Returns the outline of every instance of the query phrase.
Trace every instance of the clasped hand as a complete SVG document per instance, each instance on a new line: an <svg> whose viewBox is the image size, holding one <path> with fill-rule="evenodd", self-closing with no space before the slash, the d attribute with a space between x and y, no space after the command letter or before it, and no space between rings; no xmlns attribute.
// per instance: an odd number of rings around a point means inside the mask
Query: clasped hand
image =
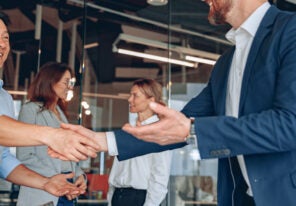
<svg viewBox="0 0 296 206"><path fill-rule="evenodd" d="M68 199L72 199L75 198L81 194L85 193L86 189L86 185L85 183L83 184L80 177L77 179L74 184L71 183L66 180L74 177L74 174L72 173L69 174L60 174L49 177L47 182L44 185L44 190L56 196L62 196L66 195Z"/></svg>
<svg viewBox="0 0 296 206"><path fill-rule="evenodd" d="M104 152L108 150L107 146L107 142L105 132L95 132L84 127L80 125L67 124L63 123L62 122L61 127L64 131L69 131L75 134L85 138L86 142L82 142L81 148L82 146L83 151L80 151L86 154L88 152L92 154L95 153L95 154L100 151L104 151ZM48 147L48 155L54 158L58 158L62 160L73 160L71 155L68 155L64 153L60 153L59 151L54 148ZM97 147L93 147L93 145L86 141L89 140ZM75 160L83 160L83 158L76 157L78 158ZM69 147L73 146L71 145L73 144L69 143ZM72 137L75 138L77 137ZM95 156L90 156L93 157Z"/></svg>

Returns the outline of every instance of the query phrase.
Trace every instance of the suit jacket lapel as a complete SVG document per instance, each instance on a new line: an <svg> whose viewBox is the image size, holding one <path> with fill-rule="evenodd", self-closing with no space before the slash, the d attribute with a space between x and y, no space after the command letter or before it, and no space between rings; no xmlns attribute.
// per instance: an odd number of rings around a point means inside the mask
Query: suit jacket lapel
<svg viewBox="0 0 296 206"><path fill-rule="evenodd" d="M267 12L262 21L257 31L255 36L251 47L250 50L246 64L244 75L242 83L240 100L239 115L240 116L242 115L244 103L245 103L245 99L247 95L248 86L252 72L255 69L260 69L260 66L257 67L255 63L256 57L257 59L258 53L260 48L264 42L265 37L269 34L271 26L273 23L278 12L278 10L273 6L271 6L271 7Z"/></svg>
<svg viewBox="0 0 296 206"><path fill-rule="evenodd" d="M225 114L226 104L226 96L228 85L229 72L230 70L231 64L233 57L235 49L234 45L225 55L223 61L219 66L219 70L217 72L217 81L216 79L214 80L218 82L217 83L217 88L212 90L215 92L217 92L217 94L212 95L218 98L217 99L216 101L217 103L217 113L218 115Z"/></svg>

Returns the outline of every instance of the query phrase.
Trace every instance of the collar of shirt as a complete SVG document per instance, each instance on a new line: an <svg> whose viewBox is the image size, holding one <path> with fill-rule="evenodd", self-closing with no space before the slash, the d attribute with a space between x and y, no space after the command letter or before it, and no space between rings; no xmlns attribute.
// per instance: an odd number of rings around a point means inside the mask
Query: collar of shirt
<svg viewBox="0 0 296 206"><path fill-rule="evenodd" d="M141 122L141 125L145 125L153 123L158 121L159 119L157 115L154 115L145 120Z"/></svg>
<svg viewBox="0 0 296 206"><path fill-rule="evenodd" d="M2 79L0 79L0 90L2 88L4 83Z"/></svg>
<svg viewBox="0 0 296 206"><path fill-rule="evenodd" d="M228 40L234 44L236 44L236 37L238 33L241 33L241 31L245 31L250 35L253 37L254 37L264 16L267 11L270 7L270 3L268 2L266 2L263 4L254 11L243 23L238 29L233 29L233 28L229 31L227 32L226 37Z"/></svg>

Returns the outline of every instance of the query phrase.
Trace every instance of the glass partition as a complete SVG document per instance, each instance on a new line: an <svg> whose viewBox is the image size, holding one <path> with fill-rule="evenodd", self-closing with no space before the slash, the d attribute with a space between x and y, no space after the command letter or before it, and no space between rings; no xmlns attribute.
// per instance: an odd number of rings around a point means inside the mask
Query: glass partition
<svg viewBox="0 0 296 206"><path fill-rule="evenodd" d="M171 0L169 3L170 12L169 31L171 36L170 41L170 45L177 45L183 50L177 54L183 59L196 63L194 67L178 66L170 64L169 69L170 76L169 80L170 84L169 106L177 110L181 110L189 100L199 94L206 85L208 81L214 63L221 54L229 45L221 33L226 29L225 27L215 28L207 22L207 17L208 7L203 1L185 1ZM199 153L195 143L173 151L173 159L172 163L168 197L168 205L172 206L183 205L216 205L217 197L216 189L217 179L217 160L200 160ZM177 41L171 40L175 37Z"/></svg>
<svg viewBox="0 0 296 206"><path fill-rule="evenodd" d="M179 110L193 97L197 95L207 83L212 68L212 64L229 45L223 38L215 36L224 31L225 27L217 29L213 28L207 23L206 14L200 14L198 8L207 6L203 2L181 1L172 0L163 6L155 6L147 5L139 10L134 14L127 14L120 11L115 12L110 5L97 2L87 4L87 13L102 12L103 21L99 19L95 23L89 20L85 21L85 44L94 46L84 46L84 62L85 67L80 90L83 103L81 117L81 124L96 131L105 131L119 128L128 121L131 116L128 111L127 99L132 82L137 78L148 77L158 80L163 85L164 97L169 107ZM173 151L170 179L168 187L168 194L162 205L216 205L217 160L205 160L201 161L195 145L190 145L183 148ZM112 165L113 158L102 152L98 157L80 164L91 174L90 185L95 175L104 179L109 173ZM105 190L99 186L98 195L94 195L95 191L89 191L88 199L106 198ZM210 64L200 63L185 59L188 56L198 57L209 60ZM216 34L211 36L210 30L208 35L204 35L195 24L202 24ZM109 15L120 22L120 26L113 21L105 20L104 15ZM162 57L164 61L153 59L145 54ZM92 33L96 26L96 34ZM88 114L84 113L89 110Z"/></svg>

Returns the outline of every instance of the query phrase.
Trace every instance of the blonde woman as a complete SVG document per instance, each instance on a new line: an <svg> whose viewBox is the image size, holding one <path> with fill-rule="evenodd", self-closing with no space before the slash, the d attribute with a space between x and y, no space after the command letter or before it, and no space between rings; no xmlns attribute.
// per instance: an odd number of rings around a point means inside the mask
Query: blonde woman
<svg viewBox="0 0 296 206"><path fill-rule="evenodd" d="M150 154L119 162L115 157L109 178L109 187L108 198L109 206L125 206L129 205L138 206L157 206L163 201L167 193L167 186L170 173L171 155L171 151L167 151L163 152ZM165 105L162 100L162 87L157 81L150 79L139 79L134 82L130 92L130 96L128 100L130 113L137 113L135 124L140 125L150 124L154 122L158 121L158 117L149 107L149 102L156 102Z"/></svg>

